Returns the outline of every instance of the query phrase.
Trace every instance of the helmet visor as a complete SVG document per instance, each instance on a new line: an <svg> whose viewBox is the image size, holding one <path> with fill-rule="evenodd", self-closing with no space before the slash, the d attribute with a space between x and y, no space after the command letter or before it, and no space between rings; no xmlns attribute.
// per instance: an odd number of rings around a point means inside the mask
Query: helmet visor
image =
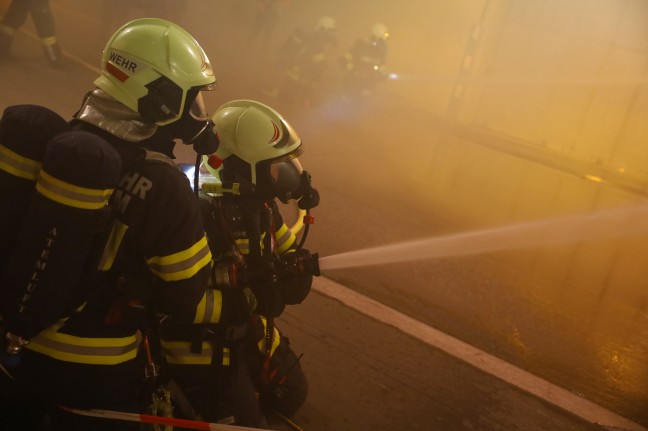
<svg viewBox="0 0 648 431"><path fill-rule="evenodd" d="M297 158L270 161L269 172L269 180L270 186L276 197L278 197L283 203L294 197L292 196L299 187L300 184L301 174L303 170L301 164Z"/></svg>
<svg viewBox="0 0 648 431"><path fill-rule="evenodd" d="M193 119L200 121L204 121L209 120L209 115L207 112L202 94L202 92L198 92L198 93L192 104L190 108L189 113Z"/></svg>

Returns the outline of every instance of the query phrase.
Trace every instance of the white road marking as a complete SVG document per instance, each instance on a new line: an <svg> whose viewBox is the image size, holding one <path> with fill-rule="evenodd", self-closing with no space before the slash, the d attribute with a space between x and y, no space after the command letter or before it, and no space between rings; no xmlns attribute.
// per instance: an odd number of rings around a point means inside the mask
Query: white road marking
<svg viewBox="0 0 648 431"><path fill-rule="evenodd" d="M340 301L349 307L373 319L394 327L411 336L483 371L546 401L567 411L591 423L614 429L633 431L648 431L648 429L622 416L565 389L555 385L466 343L386 306L376 301L324 277L316 277L312 286L314 290L327 296Z"/></svg>

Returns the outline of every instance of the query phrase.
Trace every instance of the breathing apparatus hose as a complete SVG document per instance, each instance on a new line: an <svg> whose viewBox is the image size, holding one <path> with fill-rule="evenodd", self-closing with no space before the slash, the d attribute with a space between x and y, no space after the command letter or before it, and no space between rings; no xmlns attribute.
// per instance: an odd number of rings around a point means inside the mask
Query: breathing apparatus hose
<svg viewBox="0 0 648 431"><path fill-rule="evenodd" d="M193 187L194 193L198 198L199 194L199 173L200 167L202 160L202 156L201 154L197 154L195 165L193 183Z"/></svg>
<svg viewBox="0 0 648 431"><path fill-rule="evenodd" d="M295 223L289 228L296 237L299 233L304 227L304 217L307 213L305 212L307 211L300 208L296 208L298 213Z"/></svg>
<svg viewBox="0 0 648 431"><path fill-rule="evenodd" d="M298 251L302 249L304 245L308 235L309 229L311 223L305 222L303 222L303 220L307 219L308 218L310 214L310 210L302 210L305 214L300 218L302 219L302 223L304 224L304 230L300 241L297 247ZM300 212L300 217L301 215L301 211Z"/></svg>

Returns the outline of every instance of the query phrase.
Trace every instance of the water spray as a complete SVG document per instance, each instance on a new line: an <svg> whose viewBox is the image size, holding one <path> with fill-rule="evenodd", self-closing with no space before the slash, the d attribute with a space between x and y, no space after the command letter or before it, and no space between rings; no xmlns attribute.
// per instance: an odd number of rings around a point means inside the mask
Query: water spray
<svg viewBox="0 0 648 431"><path fill-rule="evenodd" d="M319 259L320 270L326 270L357 267L438 258L463 256L518 249L528 249L570 244L578 242L618 238L648 234L648 204L634 207L615 209L538 221L519 223L500 227L410 241L327 256Z"/></svg>

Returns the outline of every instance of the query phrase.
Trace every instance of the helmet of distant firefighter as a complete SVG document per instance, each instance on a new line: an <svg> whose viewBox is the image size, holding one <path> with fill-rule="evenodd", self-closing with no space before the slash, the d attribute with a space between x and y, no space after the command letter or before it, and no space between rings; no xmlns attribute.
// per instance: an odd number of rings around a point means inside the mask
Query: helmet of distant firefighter
<svg viewBox="0 0 648 431"><path fill-rule="evenodd" d="M371 37L375 39L381 40L385 40L389 37L389 33L387 28L384 24L379 22L375 22L372 26L371 31Z"/></svg>

